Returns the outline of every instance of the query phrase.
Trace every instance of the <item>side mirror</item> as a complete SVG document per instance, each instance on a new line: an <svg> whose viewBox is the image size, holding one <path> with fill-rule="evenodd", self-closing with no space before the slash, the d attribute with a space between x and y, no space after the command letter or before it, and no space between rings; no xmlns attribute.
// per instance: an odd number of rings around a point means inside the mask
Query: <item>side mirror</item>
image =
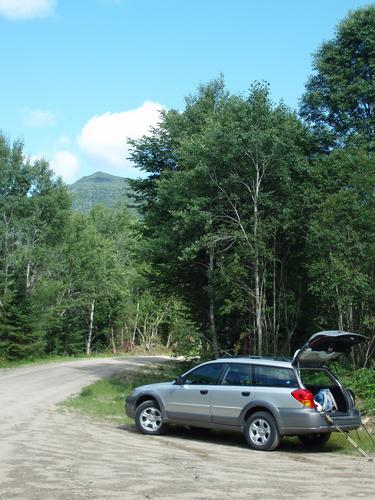
<svg viewBox="0 0 375 500"><path fill-rule="evenodd" d="M182 377L181 376L177 376L175 379L174 383L176 384L174 385L180 385L182 381Z"/></svg>

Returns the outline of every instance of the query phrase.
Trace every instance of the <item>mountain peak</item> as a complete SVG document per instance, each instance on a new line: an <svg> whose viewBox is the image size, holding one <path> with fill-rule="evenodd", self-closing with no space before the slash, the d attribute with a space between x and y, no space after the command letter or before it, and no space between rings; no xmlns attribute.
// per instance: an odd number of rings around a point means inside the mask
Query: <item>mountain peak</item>
<svg viewBox="0 0 375 500"><path fill-rule="evenodd" d="M102 181L111 182L123 181L126 179L125 178L111 174L101 171L97 171L92 174L85 176L84 176L76 181L75 183L70 186L74 186L78 183L87 182L104 182Z"/></svg>
<svg viewBox="0 0 375 500"><path fill-rule="evenodd" d="M97 171L87 177L91 177L92 178L97 177L116 178L124 178L119 176L111 174L101 171Z"/></svg>
<svg viewBox="0 0 375 500"><path fill-rule="evenodd" d="M128 179L110 174L98 170L97 172L81 178L69 186L70 190L75 196L73 203L73 209L84 213L88 213L92 207L98 204L102 204L106 206L111 207L123 199L130 201L131 195Z"/></svg>

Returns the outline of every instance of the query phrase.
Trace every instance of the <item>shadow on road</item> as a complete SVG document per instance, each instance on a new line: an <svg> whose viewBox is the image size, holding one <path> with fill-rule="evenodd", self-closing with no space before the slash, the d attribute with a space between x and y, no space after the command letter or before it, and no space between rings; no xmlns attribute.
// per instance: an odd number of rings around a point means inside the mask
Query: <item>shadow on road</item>
<svg viewBox="0 0 375 500"><path fill-rule="evenodd" d="M190 428L179 426L171 426L165 436L174 440L187 440L193 442L200 443L217 444L223 446L234 447L244 449L249 449L244 437L240 432L228 431L221 431L199 428ZM304 447L297 437L287 437L282 439L281 443L278 449L274 452L316 455L330 453L334 451L338 451L339 447L332 445L328 445L319 449L311 449ZM120 425L116 428L125 432L133 434L137 434L138 432L135 426Z"/></svg>

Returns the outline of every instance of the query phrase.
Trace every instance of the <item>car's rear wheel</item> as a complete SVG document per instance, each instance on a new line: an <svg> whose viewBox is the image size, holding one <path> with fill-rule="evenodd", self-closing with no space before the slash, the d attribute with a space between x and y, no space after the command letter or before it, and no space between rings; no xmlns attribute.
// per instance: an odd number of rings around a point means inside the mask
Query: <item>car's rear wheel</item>
<svg viewBox="0 0 375 500"><path fill-rule="evenodd" d="M323 446L327 443L331 436L331 435L330 431L329 433L321 433L302 435L298 436L303 445L307 447L318 447Z"/></svg>
<svg viewBox="0 0 375 500"><path fill-rule="evenodd" d="M266 412L257 412L251 415L247 420L245 428L245 435L247 442L252 449L263 451L271 451L277 448L280 443L280 436L275 419L270 413L265 411Z"/></svg>
<svg viewBox="0 0 375 500"><path fill-rule="evenodd" d="M158 435L163 434L166 430L166 425L163 421L162 413L156 401L154 400L150 400L144 402L137 407L135 414L135 422L138 429L141 433L151 435Z"/></svg>

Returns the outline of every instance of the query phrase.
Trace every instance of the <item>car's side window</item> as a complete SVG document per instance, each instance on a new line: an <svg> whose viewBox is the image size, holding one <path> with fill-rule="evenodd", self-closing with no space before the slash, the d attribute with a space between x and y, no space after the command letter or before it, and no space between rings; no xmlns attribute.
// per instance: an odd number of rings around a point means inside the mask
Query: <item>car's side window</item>
<svg viewBox="0 0 375 500"><path fill-rule="evenodd" d="M243 386L248 386L252 385L251 366L250 364L246 364L242 363L243 364L230 364L226 367L221 383L222 385Z"/></svg>
<svg viewBox="0 0 375 500"><path fill-rule="evenodd" d="M278 367L258 365L254 365L254 380L256 386L271 387L298 387L298 383L295 374L293 370L289 368Z"/></svg>
<svg viewBox="0 0 375 500"><path fill-rule="evenodd" d="M183 384L202 385L215 385L217 382L223 367L223 363L213 363L198 367L194 370L187 374L184 378L182 382Z"/></svg>

